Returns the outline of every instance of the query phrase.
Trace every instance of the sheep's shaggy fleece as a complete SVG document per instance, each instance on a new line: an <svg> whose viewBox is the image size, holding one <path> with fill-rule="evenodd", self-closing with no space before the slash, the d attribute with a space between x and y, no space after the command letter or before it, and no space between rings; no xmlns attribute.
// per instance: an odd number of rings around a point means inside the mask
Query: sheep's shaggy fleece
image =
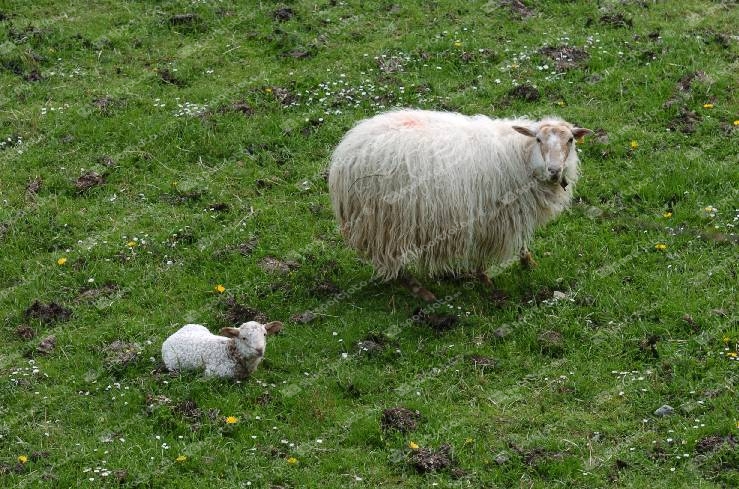
<svg viewBox="0 0 739 489"><path fill-rule="evenodd" d="M360 122L347 133L333 153L329 173L329 189L335 213L346 241L374 264L376 275L384 279L396 278L404 268L410 267L429 275L485 270L494 263L503 263L518 255L533 236L535 229L553 218L569 205L578 175L578 160L575 147L563 153L563 183L558 185L536 176L543 170L534 167L532 152L537 146L537 139L515 131L512 126L527 126L535 132L550 126L570 138L575 126L556 118L533 121L525 119L492 119L486 116L416 110L399 110L382 114Z"/></svg>

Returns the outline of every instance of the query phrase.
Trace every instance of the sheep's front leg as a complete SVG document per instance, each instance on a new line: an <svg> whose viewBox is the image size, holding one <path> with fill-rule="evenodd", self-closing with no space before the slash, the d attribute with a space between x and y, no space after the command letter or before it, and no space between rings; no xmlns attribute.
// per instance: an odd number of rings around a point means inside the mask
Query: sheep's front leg
<svg viewBox="0 0 739 489"><path fill-rule="evenodd" d="M406 272L398 278L398 282L416 296L427 302L435 302L436 298L433 293L421 285L421 284L416 278Z"/></svg>
<svg viewBox="0 0 739 489"><path fill-rule="evenodd" d="M526 269L532 269L537 267L538 265L534 259L531 253L524 244L520 252L520 262L522 266Z"/></svg>

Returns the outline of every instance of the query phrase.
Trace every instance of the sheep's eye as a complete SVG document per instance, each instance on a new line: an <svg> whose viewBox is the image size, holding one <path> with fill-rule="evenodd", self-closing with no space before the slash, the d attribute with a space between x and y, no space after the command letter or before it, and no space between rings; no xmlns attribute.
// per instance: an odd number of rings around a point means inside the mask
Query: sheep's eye
<svg viewBox="0 0 739 489"><path fill-rule="evenodd" d="M541 143L541 139L538 137L537 136L536 141L537 143Z"/></svg>

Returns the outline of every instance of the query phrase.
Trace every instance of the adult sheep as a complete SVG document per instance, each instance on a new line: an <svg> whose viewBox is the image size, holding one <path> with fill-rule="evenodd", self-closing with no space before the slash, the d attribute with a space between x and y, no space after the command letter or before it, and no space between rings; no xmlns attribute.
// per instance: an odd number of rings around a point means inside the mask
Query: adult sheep
<svg viewBox="0 0 739 489"><path fill-rule="evenodd" d="M537 228L554 218L569 205L578 176L579 162L574 141L592 132L554 117L535 121L525 119L492 119L482 115L470 116L454 113L404 109L384 113L360 122L346 134L332 155L329 173L329 189L334 211L346 241L373 264L377 277L386 280L398 278L417 295L430 302L436 298L409 273L409 268L430 275L473 272L489 283L486 271L493 263L504 264L519 253L523 262L533 263L527 246Z"/></svg>

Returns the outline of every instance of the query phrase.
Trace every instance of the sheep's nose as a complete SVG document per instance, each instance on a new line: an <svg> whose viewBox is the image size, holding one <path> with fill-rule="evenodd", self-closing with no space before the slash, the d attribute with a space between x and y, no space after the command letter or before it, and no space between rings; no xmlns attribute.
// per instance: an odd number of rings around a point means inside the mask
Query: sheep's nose
<svg viewBox="0 0 739 489"><path fill-rule="evenodd" d="M264 354L264 349L262 348L256 348L255 351L258 356L263 356Z"/></svg>
<svg viewBox="0 0 739 489"><path fill-rule="evenodd" d="M561 175L561 169L553 168L549 168L548 171L551 182L555 182L559 180Z"/></svg>

